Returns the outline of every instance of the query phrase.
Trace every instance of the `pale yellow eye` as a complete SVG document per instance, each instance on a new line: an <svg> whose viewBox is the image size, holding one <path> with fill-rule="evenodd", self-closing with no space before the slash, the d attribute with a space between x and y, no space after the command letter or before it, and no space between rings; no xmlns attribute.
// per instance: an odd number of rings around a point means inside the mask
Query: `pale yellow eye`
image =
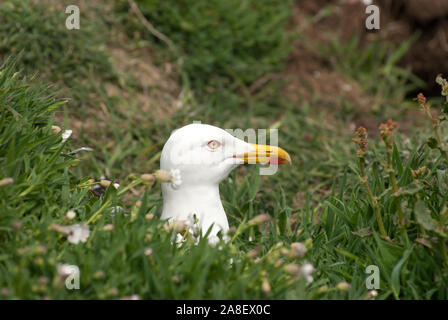
<svg viewBox="0 0 448 320"><path fill-rule="evenodd" d="M219 141L215 140L212 140L207 143L209 144L207 144L210 149L215 150L221 146L221 143Z"/></svg>

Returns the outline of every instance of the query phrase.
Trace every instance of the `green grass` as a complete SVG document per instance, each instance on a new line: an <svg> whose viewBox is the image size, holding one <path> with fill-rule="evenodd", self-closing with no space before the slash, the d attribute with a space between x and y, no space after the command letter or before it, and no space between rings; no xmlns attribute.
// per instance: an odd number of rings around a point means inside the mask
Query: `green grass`
<svg viewBox="0 0 448 320"><path fill-rule="evenodd" d="M108 55L105 51L105 39L101 35L105 30L105 26L100 23L86 23L78 30L68 30L64 24L67 17L64 5L53 3L44 3L37 5L28 0L24 1L9 0L0 6L0 56L5 58L12 54L22 53L18 62L18 68L22 69L29 74L37 73L41 78L54 83L62 90L61 94L70 97L75 101L74 106L79 109L84 104L92 104L88 89L93 83L112 79L116 77L111 68ZM86 19L83 11L81 11L81 20Z"/></svg>
<svg viewBox="0 0 448 320"><path fill-rule="evenodd" d="M76 35L63 29L64 15L27 2L8 1L0 10L11 14L2 15L0 49L4 64L0 74L0 179L5 185L0 188L0 298L41 299L115 299L136 294L145 299L364 299L369 291L365 286L366 266L377 265L380 271L379 299L446 299L448 295L448 276L446 255L447 213L446 139L438 140L429 118L426 127L412 129L405 135L399 130L385 140L389 147L379 138L370 137L366 153L359 156L346 122L353 114L335 114L333 110L315 112L315 106L306 100L297 105L283 95L281 81L270 82L254 93L248 89L254 81L280 68L291 46L291 37L284 32L285 20L290 13L290 3L274 4L268 1L259 7L234 1L214 6L204 1L197 2L198 10L180 11L180 7L147 0L141 8L148 19L177 45L184 62L177 80L183 94L183 106L170 118L157 120L124 97L109 97L104 86L110 82L133 94L143 93L139 84L110 67L107 43L118 44L107 33L95 35L94 28L107 25L113 32L127 32L131 45L154 51L160 64L174 58L168 47L150 35L127 11L126 2L118 1L114 7L116 15L99 21L85 16L82 21L84 32ZM245 166L233 172L220 191L230 224L238 229L234 240L217 248L211 247L203 240L195 246L190 239L180 248L171 244L172 232L166 231L158 217L161 207L160 185L146 186L141 183L140 175L157 169L161 148L172 130L196 119L225 128L279 128L279 145L291 153L293 166L282 167L275 176L259 177L257 167ZM344 44L336 42L321 54L335 58L338 71L358 82L380 107L373 110L379 124L392 114L400 125L400 115L412 104L404 98L409 89L422 85L408 72L395 66L407 46L392 48L378 43L361 50L355 42ZM89 221L90 235L86 243L72 244L51 225L66 226ZM65 263L78 265L81 271L81 290L66 290L57 266ZM90 132L75 132L66 143L50 129L53 124L70 129L73 119L88 120L94 116ZM121 187L108 187L104 197L98 198L90 189L91 183L105 173ZM287 264L301 265L310 261L316 270L309 285L301 276L289 274ZM304 257L296 259L289 256L293 242L305 243L308 251ZM272 218L265 225L250 226L247 221L265 212ZM57 88L40 85L47 81L55 82L72 100L68 109ZM228 28L215 26L216 22L243 30L236 38L226 34ZM65 108L64 125L54 123L55 113ZM57 48L76 42L72 57ZM17 21L27 26L29 32L17 33ZM379 210L387 238L381 235L378 219ZM442 138L447 136L443 120L437 130ZM89 79L75 92L70 84ZM71 152L81 147L93 147L93 152ZM77 213L72 221L65 217L70 209ZM369 197L364 181L368 182L375 199ZM210 34L216 32L226 41L218 42ZM398 217L402 211L406 222L401 226ZM124 211L110 215L116 206L122 207ZM433 98L434 108L445 104ZM114 226L112 232L102 229L110 223ZM348 291L337 284L350 282ZM361 162L364 166L366 181L359 178L363 176ZM108 116L96 115L105 108ZM426 166L426 171L414 171ZM40 78L32 77L38 71Z"/></svg>
<svg viewBox="0 0 448 320"><path fill-rule="evenodd" d="M182 59L182 68L195 87L213 86L213 82L225 81L228 85L233 81L238 80L247 83L251 83L268 72L276 69L286 58L290 49L290 37L283 31L290 16L292 1L242 1L232 0L224 2L218 0L182 1L136 0L142 12L157 28L162 34L168 35L169 40L175 45L175 54ZM124 7L123 11L127 10L127 1L116 1ZM166 43L160 43L161 47L166 47ZM131 30L136 30L134 25Z"/></svg>
<svg viewBox="0 0 448 320"><path fill-rule="evenodd" d="M326 56L331 56L335 68L339 70L360 84L364 91L371 95L373 102L371 107L371 111L376 114L387 114L390 116L398 116L402 108L403 101L409 93L425 86L424 82L416 76L409 70L398 65L398 63L408 51L411 46L416 40L417 35L405 41L398 46L384 40L376 39L366 46L363 50L359 50L360 44L360 37L355 35L347 43L343 44L337 39L333 39L328 47L318 46L320 51ZM400 87L400 91L395 89Z"/></svg>
<svg viewBox="0 0 448 320"><path fill-rule="evenodd" d="M44 88L34 85L14 74L14 62L8 59L0 77L1 125L1 177L13 178L13 183L0 188L1 202L0 238L3 244L1 253L0 278L1 287L9 288L5 298L37 299L45 297L54 299L69 298L114 298L136 294L146 299L177 298L285 298L286 294L304 296L300 277L288 275L281 266L275 266L281 247L263 253L258 262L245 253L253 246L241 241L223 245L221 249L210 247L204 239L197 246L190 240L179 249L171 244L171 233L164 230L162 221L155 219L145 219L145 215L155 211L160 202L159 197L147 188L139 207L126 205L120 201L127 189L124 185L116 190L112 185L101 199L90 193L87 177L79 179L72 175L71 167L80 163L61 139L61 133L54 134L51 130L54 110L62 104L53 98ZM70 224L90 222L91 233L87 242L76 245L68 242L65 236L51 229L51 225L68 223L65 214L71 208L77 215ZM57 272L57 266L64 263L75 264L81 269L82 288L72 292L65 289ZM260 242L266 232L252 226L240 230L242 236L256 232ZM261 282L268 277L273 289L268 295L261 292ZM125 211L111 215L112 208L119 205L125 207ZM113 231L103 231L104 224L113 224ZM244 196L236 205L241 206L246 200ZM149 247L153 250L150 256L144 254ZM131 183L135 186L141 182L138 178Z"/></svg>
<svg viewBox="0 0 448 320"><path fill-rule="evenodd" d="M447 163L436 154L432 153L425 142L413 141L413 146L399 147L397 142L390 151L392 165L388 171L387 156L383 146L376 144L373 151L368 156L367 180L376 199L385 227L386 233L390 240L381 237L375 213L375 205L370 201L363 183L355 176L362 176L359 170L352 164L326 201L326 205L320 218L322 230L319 235L320 241L315 240L315 245L325 245L325 249L320 252L319 258L331 264L337 265L332 272L351 280L353 291L364 286L364 271L367 265L378 265L381 275L381 285L380 298L431 299L445 299L448 292L447 283L446 236L446 182L445 171ZM406 221L401 232L397 206L401 207ZM413 178L412 171L422 167L428 168L422 177ZM390 175L395 176L398 188L395 192L390 180ZM360 233L368 234L364 238Z"/></svg>

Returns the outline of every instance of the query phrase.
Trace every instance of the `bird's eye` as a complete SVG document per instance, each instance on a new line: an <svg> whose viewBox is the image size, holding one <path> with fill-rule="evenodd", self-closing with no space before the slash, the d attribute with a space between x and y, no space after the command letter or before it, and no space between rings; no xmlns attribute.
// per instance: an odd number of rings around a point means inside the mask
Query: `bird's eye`
<svg viewBox="0 0 448 320"><path fill-rule="evenodd" d="M215 150L218 149L221 145L222 144L218 141L216 140L213 140L209 141L207 145L211 150Z"/></svg>

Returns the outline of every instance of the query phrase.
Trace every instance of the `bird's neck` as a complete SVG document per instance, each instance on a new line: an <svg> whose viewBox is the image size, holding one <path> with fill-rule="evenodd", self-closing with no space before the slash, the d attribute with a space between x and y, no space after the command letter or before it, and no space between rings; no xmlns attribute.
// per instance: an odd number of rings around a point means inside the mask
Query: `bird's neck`
<svg viewBox="0 0 448 320"><path fill-rule="evenodd" d="M162 219L183 220L188 221L194 215L196 215L204 235L213 224L211 235L216 234L221 230L225 233L229 229L227 218L221 202L219 191L219 184L211 183L209 184L182 184L177 190L173 190L170 185L163 185L162 189L163 195L163 206Z"/></svg>

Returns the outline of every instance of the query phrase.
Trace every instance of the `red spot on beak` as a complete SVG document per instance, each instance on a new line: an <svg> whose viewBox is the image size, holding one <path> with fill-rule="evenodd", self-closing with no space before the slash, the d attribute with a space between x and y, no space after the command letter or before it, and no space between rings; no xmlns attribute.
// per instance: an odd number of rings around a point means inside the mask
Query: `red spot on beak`
<svg viewBox="0 0 448 320"><path fill-rule="evenodd" d="M269 161L269 164L280 165L289 163L288 162L288 161L284 159L276 157L271 157Z"/></svg>

